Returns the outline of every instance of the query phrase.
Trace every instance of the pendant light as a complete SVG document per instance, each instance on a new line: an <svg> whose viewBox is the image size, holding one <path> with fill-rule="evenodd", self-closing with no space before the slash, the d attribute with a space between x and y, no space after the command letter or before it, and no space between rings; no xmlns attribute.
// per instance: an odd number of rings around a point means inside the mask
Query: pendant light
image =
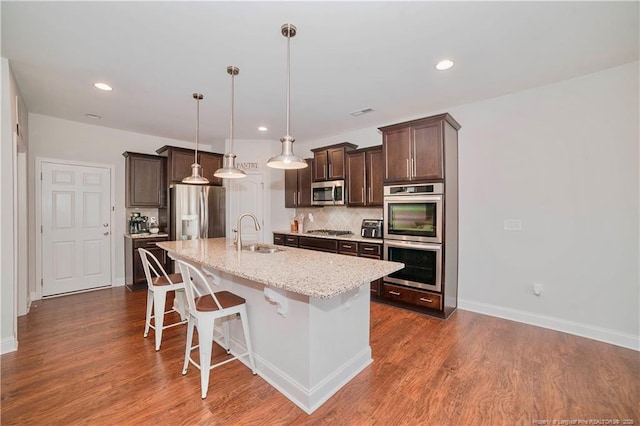
<svg viewBox="0 0 640 426"><path fill-rule="evenodd" d="M185 177L182 181L182 183L191 184L209 184L209 180L202 176L201 175L201 167L198 163L198 153L199 131L199 102L203 99L203 95L199 93L193 93L193 98L196 99L197 110L196 127L195 152L194 158L194 162L191 166L192 170L191 176Z"/></svg>
<svg viewBox="0 0 640 426"><path fill-rule="evenodd" d="M242 178L246 177L246 173L236 167L235 160L236 156L233 152L233 145L234 101L234 84L235 76L239 74L239 68L230 65L227 69L227 73L231 75L232 79L231 90L231 111L230 134L230 151L224 155L223 163L223 167L215 171L214 176L221 178Z"/></svg>
<svg viewBox="0 0 640 426"><path fill-rule="evenodd" d="M295 36L297 31L296 27L290 24L284 24L281 28L281 32L283 36L287 37L287 100L286 135L280 139L282 146L282 150L280 155L270 158L267 163L267 166L279 169L301 169L308 166L307 162L303 159L293 154L293 144L295 140L289 133L290 115L290 39Z"/></svg>

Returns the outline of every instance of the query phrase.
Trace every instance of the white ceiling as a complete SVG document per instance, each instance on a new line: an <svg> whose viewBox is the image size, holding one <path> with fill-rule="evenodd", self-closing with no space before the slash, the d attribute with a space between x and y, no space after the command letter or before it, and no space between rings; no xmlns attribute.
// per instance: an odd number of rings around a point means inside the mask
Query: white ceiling
<svg viewBox="0 0 640 426"><path fill-rule="evenodd" d="M298 27L298 34L291 41L291 133L299 142L368 127L385 125L400 120L589 73L639 60L639 2L195 2L1 2L2 34L2 56L9 59L29 112L186 141L195 139L195 107L192 92L199 91L206 95L201 104L201 142L210 143L229 137L231 77L225 71L229 64L241 68L236 81L235 138L247 139L278 139L285 134L286 80L286 38L280 34L281 25L288 22ZM456 66L445 73L434 70L435 62L446 57L456 60ZM112 84L113 92L100 92L91 85L98 80ZM370 107L376 111L354 118L350 112ZM100 114L102 120L90 120L85 113ZM270 128L265 134L256 130L260 124Z"/></svg>

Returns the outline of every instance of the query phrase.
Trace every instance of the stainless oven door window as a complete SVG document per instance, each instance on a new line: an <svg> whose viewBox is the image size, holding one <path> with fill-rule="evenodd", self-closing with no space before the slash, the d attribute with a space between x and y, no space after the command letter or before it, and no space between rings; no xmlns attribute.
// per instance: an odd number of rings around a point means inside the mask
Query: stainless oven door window
<svg viewBox="0 0 640 426"><path fill-rule="evenodd" d="M407 286L417 288L440 292L441 290L441 264L442 249L440 245L436 245L412 242L398 241L388 242L384 242L384 260L399 262L406 264L404 268L385 277L383 281Z"/></svg>
<svg viewBox="0 0 640 426"><path fill-rule="evenodd" d="M422 197L410 197L391 197L385 198L384 204L385 226L384 237L392 239L438 243L442 243L442 230L443 226L442 209L442 196Z"/></svg>

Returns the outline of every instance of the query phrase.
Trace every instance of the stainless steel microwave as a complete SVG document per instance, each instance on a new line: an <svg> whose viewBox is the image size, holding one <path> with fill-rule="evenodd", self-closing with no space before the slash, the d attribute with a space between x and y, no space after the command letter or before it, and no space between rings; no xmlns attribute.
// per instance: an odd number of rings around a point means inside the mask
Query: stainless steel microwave
<svg viewBox="0 0 640 426"><path fill-rule="evenodd" d="M346 197L345 194L345 189L344 180L335 180L337 181L315 182L311 183L312 191L312 205L344 205Z"/></svg>

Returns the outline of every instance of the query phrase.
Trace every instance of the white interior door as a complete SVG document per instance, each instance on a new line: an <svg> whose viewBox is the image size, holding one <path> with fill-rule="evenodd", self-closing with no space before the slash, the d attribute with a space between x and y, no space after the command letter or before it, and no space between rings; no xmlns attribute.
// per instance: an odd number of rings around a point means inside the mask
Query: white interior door
<svg viewBox="0 0 640 426"><path fill-rule="evenodd" d="M233 179L230 184L231 206L230 212L231 216L230 220L232 229L236 227L236 221L239 216L244 213L253 213L258 219L261 227L264 227L264 189L263 176L261 173L251 174L247 173L247 177L240 179ZM242 236L243 242L248 242L252 241L263 242L263 229L256 231L253 221L249 218L245 218L242 223Z"/></svg>
<svg viewBox="0 0 640 426"><path fill-rule="evenodd" d="M42 288L43 296L47 296L111 285L110 195L111 191L110 169L106 168L42 162L42 189Z"/></svg>

